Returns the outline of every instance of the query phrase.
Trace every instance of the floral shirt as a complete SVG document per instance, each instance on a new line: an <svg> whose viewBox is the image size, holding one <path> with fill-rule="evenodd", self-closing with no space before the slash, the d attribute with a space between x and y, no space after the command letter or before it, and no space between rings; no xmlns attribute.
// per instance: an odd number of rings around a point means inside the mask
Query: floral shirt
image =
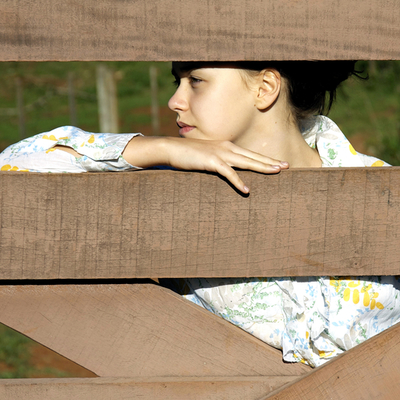
<svg viewBox="0 0 400 400"><path fill-rule="evenodd" d="M269 344L282 350L285 361L306 363L311 366L318 366L400 321L400 284L397 277L307 277L285 278L217 278L213 279L197 278L174 281L175 289L188 299L229 321ZM73 127L63 127L24 140L9 147L0 156L0 170L5 171L57 172L120 171L136 169L123 159L122 152L129 141L138 134L92 134ZM301 129L304 138L310 146L317 149L324 167L340 167L389 166L384 161L357 153L334 122L322 115L303 121ZM71 147L84 156L76 158L68 153L53 148L56 144Z"/></svg>
<svg viewBox="0 0 400 400"><path fill-rule="evenodd" d="M71 126L65 126L23 140L10 146L0 154L0 171L54 172L77 173L83 172L118 171L124 171L137 168L126 162L122 155L123 150L131 139L139 134L93 134ZM71 147L83 156L78 158L64 151L54 148L58 145Z"/></svg>
<svg viewBox="0 0 400 400"><path fill-rule="evenodd" d="M267 343L283 351L283 360L290 362L302 362L314 367L318 366L400 321L400 285L398 277L314 277L230 279L224 278L207 279L203 278L194 278L174 282L176 289L188 299L231 322ZM361 167L368 166L377 167L390 165L376 158L360 154L356 151L334 122L327 117L319 116L302 121L301 128L303 137L310 146L318 150L323 167Z"/></svg>

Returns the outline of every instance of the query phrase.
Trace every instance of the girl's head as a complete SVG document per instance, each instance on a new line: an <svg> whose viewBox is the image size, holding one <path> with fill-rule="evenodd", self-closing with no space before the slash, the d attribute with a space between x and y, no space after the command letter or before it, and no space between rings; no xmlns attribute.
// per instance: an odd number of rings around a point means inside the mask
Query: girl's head
<svg viewBox="0 0 400 400"><path fill-rule="evenodd" d="M178 87L176 92L169 102L169 107L179 115L177 119L181 136L203 139L217 139L228 140L245 147L266 127L266 122L278 124L283 122L297 127L299 120L317 114L329 111L335 96L338 85L352 74L356 74L354 61L288 61L282 62L273 61L269 62L174 62L172 72L175 76Z"/></svg>
<svg viewBox="0 0 400 400"><path fill-rule="evenodd" d="M352 75L359 76L355 68L355 61L277 61L262 62L239 62L235 64L243 70L243 75L251 79L255 77L266 69L273 69L277 70L285 82L285 89L288 102L292 111L293 116L296 121L315 115L328 113L335 99L337 87Z"/></svg>

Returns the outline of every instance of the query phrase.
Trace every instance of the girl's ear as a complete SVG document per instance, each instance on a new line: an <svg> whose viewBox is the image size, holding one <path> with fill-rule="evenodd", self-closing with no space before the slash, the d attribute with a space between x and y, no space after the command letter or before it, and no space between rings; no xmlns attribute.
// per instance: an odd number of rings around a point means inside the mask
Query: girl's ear
<svg viewBox="0 0 400 400"><path fill-rule="evenodd" d="M260 73L257 88L257 94L256 98L255 105L260 111L266 110L272 106L278 98L281 88L281 75L277 70L273 69L265 69Z"/></svg>

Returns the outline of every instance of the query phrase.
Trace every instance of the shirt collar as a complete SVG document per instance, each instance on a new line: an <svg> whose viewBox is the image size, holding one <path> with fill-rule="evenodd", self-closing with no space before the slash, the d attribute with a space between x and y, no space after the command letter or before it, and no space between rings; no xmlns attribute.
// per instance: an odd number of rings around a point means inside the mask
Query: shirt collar
<svg viewBox="0 0 400 400"><path fill-rule="evenodd" d="M305 119L300 122L300 130L304 139L310 147L317 149L322 162L322 167L364 167L364 164L361 158L336 124L332 120L327 117L319 115Z"/></svg>

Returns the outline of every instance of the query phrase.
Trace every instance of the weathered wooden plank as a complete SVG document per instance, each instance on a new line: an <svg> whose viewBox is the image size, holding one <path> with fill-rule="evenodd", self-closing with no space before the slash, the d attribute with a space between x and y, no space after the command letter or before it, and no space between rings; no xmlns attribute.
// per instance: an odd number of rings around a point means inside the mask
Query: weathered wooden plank
<svg viewBox="0 0 400 400"><path fill-rule="evenodd" d="M269 346L219 317L184 299L169 290L156 285L74 285L0 286L0 322L5 324L88 369L99 376L108 377L166 377L211 376L215 377L242 376L298 376L308 371L309 367L303 365L283 363L281 352Z"/></svg>
<svg viewBox="0 0 400 400"><path fill-rule="evenodd" d="M0 384L0 397L4 400L24 399L31 400L56 399L103 400L114 400L139 398L153 400L185 400L189 399L198 400L240 400L244 399L251 400L256 400L273 390L291 381L294 377L286 376L279 377L275 376L263 377L238 377L185 378L163 378L157 379L123 378L95 378L43 379L1 379Z"/></svg>
<svg viewBox="0 0 400 400"><path fill-rule="evenodd" d="M219 277L346 275L395 275L400 273L400 167L372 168L292 170L269 176L248 172L239 172L252 191L249 197L241 196L219 177L208 174L171 171L141 171L130 173L54 174L0 173L0 279L124 278L167 277Z"/></svg>
<svg viewBox="0 0 400 400"><path fill-rule="evenodd" d="M195 0L119 0L87 0L80 2L73 0L43 0L37 3L30 0L5 0L0 5L0 60L160 60L219 60L266 59L400 59L400 8L398 0L318 0L231 0L227 2L203 2Z"/></svg>
<svg viewBox="0 0 400 400"><path fill-rule="evenodd" d="M294 381L283 388L278 389L263 399L308 400L324 400L333 399L337 400L360 399L376 399L395 400L399 399L400 383L399 377L400 365L400 323L337 357L298 380Z"/></svg>

